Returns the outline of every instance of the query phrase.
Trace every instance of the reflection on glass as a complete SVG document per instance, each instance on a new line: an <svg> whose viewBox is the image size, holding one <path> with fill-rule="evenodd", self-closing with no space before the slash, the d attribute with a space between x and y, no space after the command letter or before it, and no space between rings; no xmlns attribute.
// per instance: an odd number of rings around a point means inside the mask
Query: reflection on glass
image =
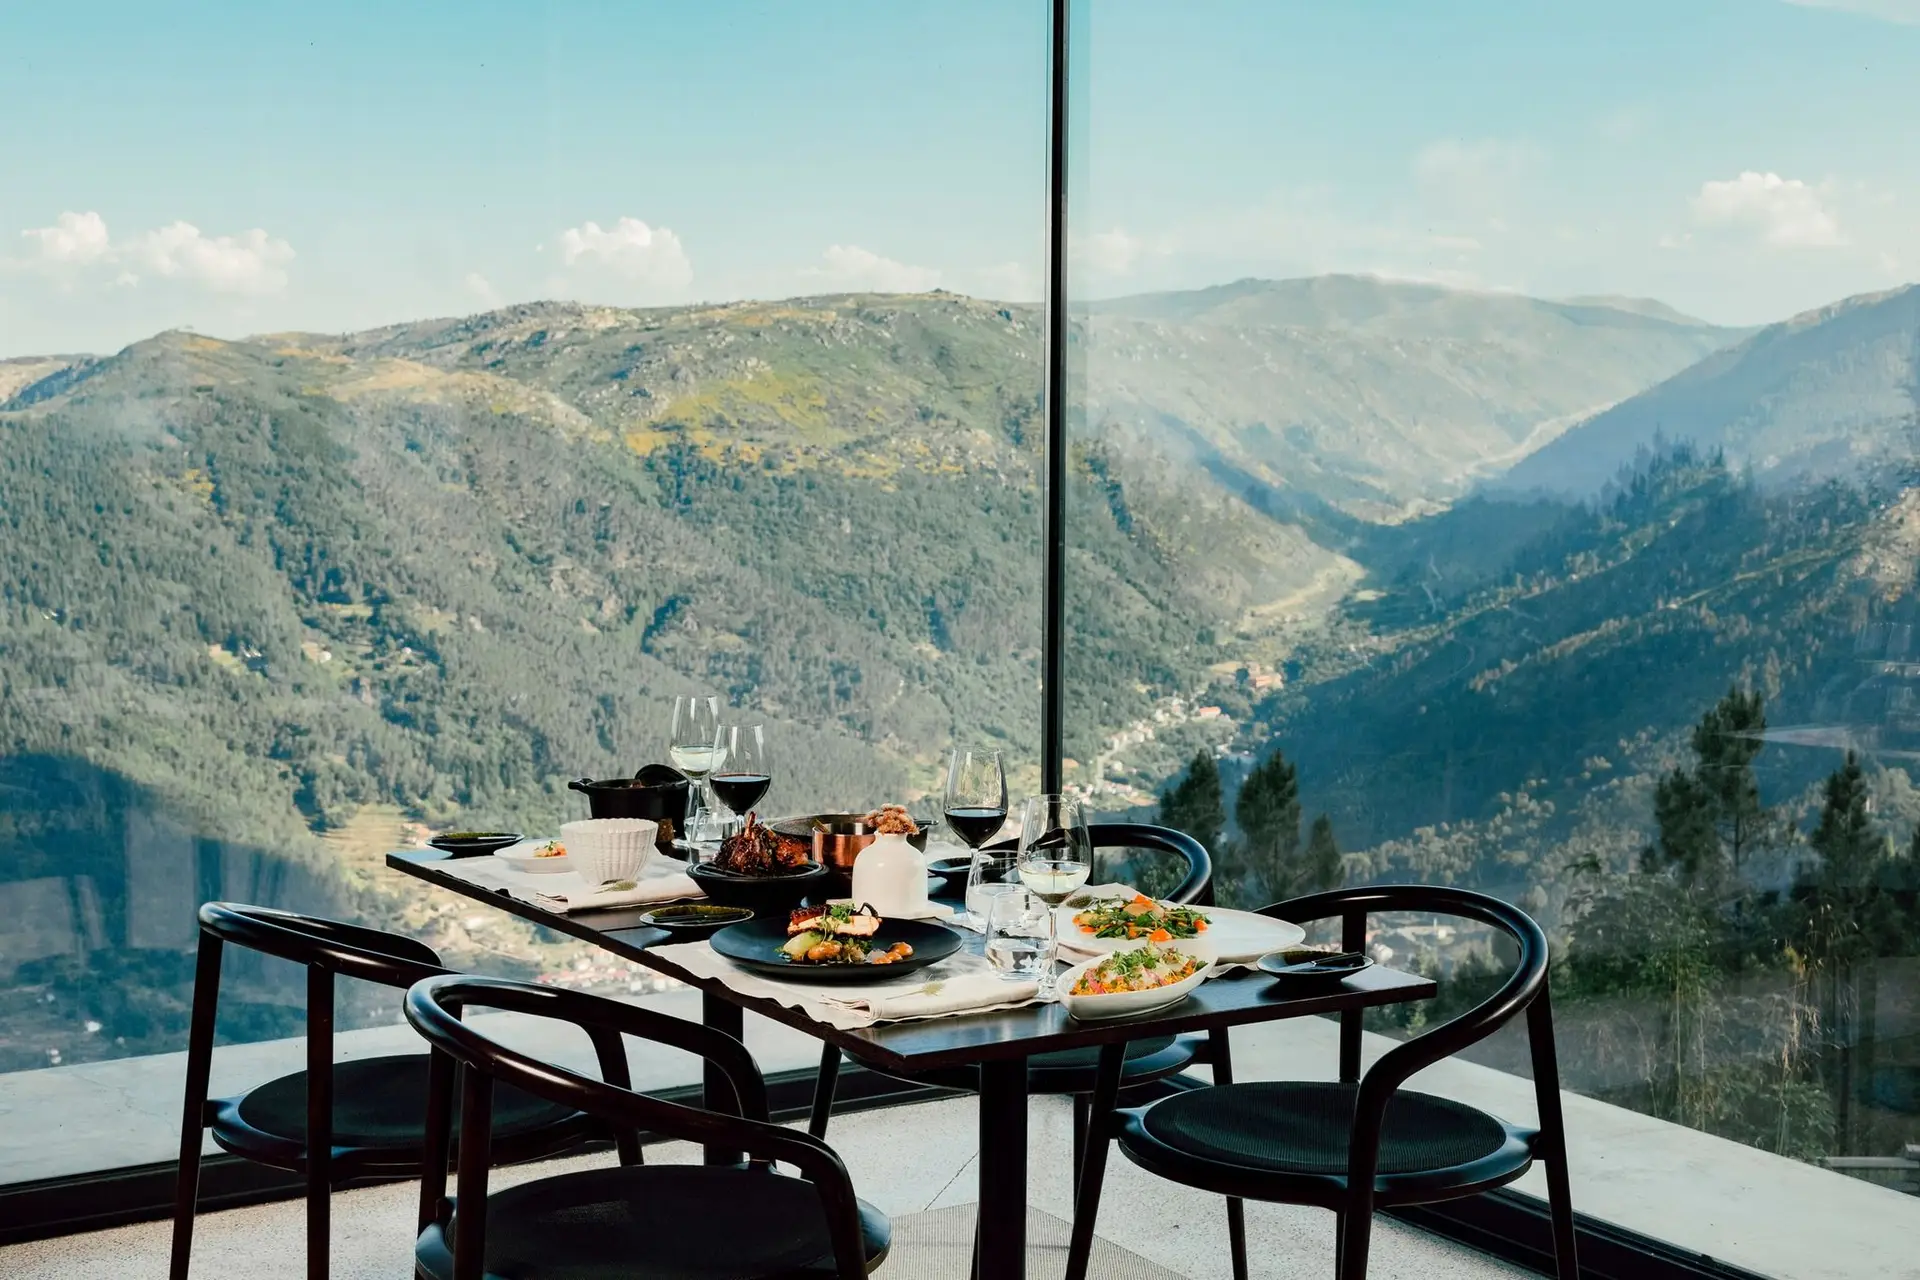
<svg viewBox="0 0 1920 1280"><path fill-rule="evenodd" d="M1918 197L1903 141L1848 60L1874 46L1920 75L1920 50L1897 25L1784 5L1658 35L1665 72L1625 92L1624 11L1576 4L1506 24L1420 25L1380 40L1357 13L1232 3L1181 28L1177 51L1143 5L1094 4L1076 138L1073 270L1084 384L1073 401L1069 611L1127 610L1126 625L1076 628L1069 654L1068 788L1101 814L1152 814L1209 845L1222 903L1253 907L1344 882L1429 881L1483 888L1536 914L1555 941L1554 1001L1564 1082L1588 1096L1785 1157L1888 1183L1920 1132L1920 1064L1908 1015L1920 996L1920 549L1913 395L1920 294L1902 232L1845 192L1847 182ZM1506 970L1484 933L1390 917L1368 942L1375 956L1445 976L1437 1007L1377 1017L1395 1035L1467 1007ZM1722 54L1765 47L1821 101L1788 131ZM1220 80L1254 64L1287 65L1285 81L1235 92L1232 127L1222 126ZM1170 884L1171 868L1142 858L1115 872L1149 889ZM1474 1051L1485 1064L1524 1074L1525 1061L1498 1043ZM1800 130L1846 144L1845 155L1790 146ZM1729 160L1729 144L1775 156L1763 166ZM1327 102L1365 103L1323 128ZM1588 50L1573 63L1543 55L1548 45Z"/></svg>
<svg viewBox="0 0 1920 1280"><path fill-rule="evenodd" d="M940 794L938 751L951 739L1037 746L1039 279L1042 33L1018 5L896 7L771 17L738 0L647 13L554 2L426 25L348 6L324 38L287 21L235 26L214 12L131 15L109 38L0 5L0 45L71 73L0 73L0 113L60 122L14 141L0 220L0 563L0 1072L93 1063L181 1049L198 902L218 897L358 920L425 939L451 964L644 998L660 985L627 962L388 871L384 856L450 830L516 830L546 840L587 808L566 781L627 779L651 764L715 771L714 717L670 742L676 693L752 708L781 755L762 796L731 795L769 817L867 810ZM236 956L220 1032L225 1046L295 1034L299 984ZM729 108L690 119L639 166L609 165L664 101L707 101L726 82ZM342 989L341 1031L396 1030L394 995ZM101 1115L91 1168L167 1159L169 1148L120 1151L115 1117ZM419 121L458 122L446 147L419 147ZM526 102L571 125L539 127Z"/></svg>

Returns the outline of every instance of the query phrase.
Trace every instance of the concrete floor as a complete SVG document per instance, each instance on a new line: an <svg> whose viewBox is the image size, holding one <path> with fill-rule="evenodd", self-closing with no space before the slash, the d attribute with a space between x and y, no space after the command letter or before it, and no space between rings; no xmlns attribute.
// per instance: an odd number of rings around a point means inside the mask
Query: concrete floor
<svg viewBox="0 0 1920 1280"><path fill-rule="evenodd" d="M975 1201L976 1110L970 1099L955 1100L836 1117L829 1137L846 1160L861 1196L897 1217ZM1194 1280L1229 1277L1223 1201L1148 1177L1118 1155L1110 1164L1098 1234L1126 1249ZM194 1280L297 1280L304 1275L303 1212L298 1201L203 1215L195 1232ZM171 1225L150 1223L0 1249L0 1276L12 1280L112 1280L165 1274ZM339 1193L334 1200L332 1275L340 1280L389 1280L409 1276L415 1188L398 1185ZM1332 1215L1291 1207L1249 1204L1247 1217L1253 1274L1266 1280L1322 1280L1332 1271ZM1376 1223L1371 1275L1376 1280L1497 1279L1529 1274L1382 1219ZM1071 1219L1069 1108L1065 1100L1046 1098L1033 1103L1029 1203L1060 1218ZM496 1172L495 1186L610 1160L609 1155ZM649 1149L649 1163L697 1160L694 1150L676 1145Z"/></svg>

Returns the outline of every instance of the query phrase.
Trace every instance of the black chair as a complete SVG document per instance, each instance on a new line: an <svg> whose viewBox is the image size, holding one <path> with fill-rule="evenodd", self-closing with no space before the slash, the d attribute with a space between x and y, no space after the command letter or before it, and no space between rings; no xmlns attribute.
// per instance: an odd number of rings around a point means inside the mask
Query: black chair
<svg viewBox="0 0 1920 1280"><path fill-rule="evenodd" d="M1184 860L1187 873L1165 901L1212 904L1212 864L1208 852L1197 840L1177 830L1146 824L1089 824L1093 849L1139 849L1172 854ZM1073 1096L1073 1165L1076 1179L1083 1160L1089 1097L1094 1091L1098 1049L1065 1050L1036 1056L1029 1061L1029 1094L1067 1094ZM1120 1088L1132 1088L1170 1077L1207 1056L1207 1036L1153 1037L1128 1044ZM830 1044L824 1046L808 1130L816 1137L825 1137L842 1059L841 1050ZM868 1071L913 1083L970 1092L979 1090L979 1068L970 1065L909 1076L891 1072L860 1062Z"/></svg>
<svg viewBox="0 0 1920 1280"><path fill-rule="evenodd" d="M187 1280L204 1131L224 1150L258 1163L307 1175L307 1273L316 1280L328 1276L331 1188L359 1179L419 1176L427 1152L429 1056L426 1052L333 1062L333 999L336 974L403 989L424 978L447 973L434 952L420 942L378 930L254 906L212 902L202 906L188 1055L170 1268L170 1280ZM223 948L228 943L303 965L307 974L306 1070L275 1079L234 1098L208 1099ZM516 1091L503 1091L495 1101L492 1159L506 1164L553 1155L604 1132L589 1115ZM637 1157L637 1139L622 1138L622 1157Z"/></svg>
<svg viewBox="0 0 1920 1280"><path fill-rule="evenodd" d="M770 1123L765 1082L744 1044L722 1032L647 1009L581 993L497 979L455 975L430 978L413 986L406 999L406 1017L434 1048L431 1145L422 1187L422 1204L433 1209L415 1244L416 1275L422 1280L480 1280L484 1277L536 1277L540 1280L601 1280L617 1274L736 1280L856 1280L879 1266L890 1248L891 1224L878 1210L856 1199L846 1168L825 1142ZM486 1150L496 1085L517 1087L556 1106L588 1112L625 1135L641 1132L747 1152L746 1164L647 1166L640 1162L543 1178L488 1195L488 1162L466 1154ZM507 1047L460 1020L465 1008L504 1009L580 1026L599 1038L629 1035L699 1055L730 1082L734 1113L709 1111L633 1092L624 1081L597 1081ZM457 1196L445 1199L445 1153L451 1138L455 1063L461 1080ZM800 1178L777 1173L774 1160L797 1167Z"/></svg>
<svg viewBox="0 0 1920 1280"><path fill-rule="evenodd" d="M1337 1214L1337 1280L1364 1280L1374 1209L1467 1197L1513 1182L1538 1159L1545 1168L1559 1279L1577 1280L1575 1241L1548 987L1549 945L1540 927L1522 911L1486 895L1445 886L1379 886L1318 893L1265 908L1265 913L1299 923L1339 917L1345 950L1363 950L1370 913L1398 911L1466 918L1495 928L1518 944L1519 962L1499 990L1467 1013L1389 1050L1361 1077L1361 1011L1341 1014L1340 1082L1233 1082L1216 1061L1214 1086L1180 1094L1142 1108L1115 1112L1117 1063L1104 1062L1093 1102L1093 1132L1078 1193L1067 1275L1073 1280L1085 1277L1110 1136L1133 1162L1162 1177L1229 1197L1229 1241L1237 1280L1248 1274L1239 1197L1325 1207ZM1541 1126L1523 1129L1458 1102L1400 1088L1411 1075L1483 1039L1525 1011Z"/></svg>

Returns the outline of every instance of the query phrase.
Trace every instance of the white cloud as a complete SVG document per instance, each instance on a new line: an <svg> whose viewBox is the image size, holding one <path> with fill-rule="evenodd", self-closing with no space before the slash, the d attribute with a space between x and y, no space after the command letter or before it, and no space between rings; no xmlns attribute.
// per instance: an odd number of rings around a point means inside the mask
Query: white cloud
<svg viewBox="0 0 1920 1280"><path fill-rule="evenodd" d="M1138 264L1146 246L1143 240L1118 227L1106 231L1092 233L1082 240L1076 237L1071 249L1075 257L1094 273L1105 276L1124 276L1130 274Z"/></svg>
<svg viewBox="0 0 1920 1280"><path fill-rule="evenodd" d="M1429 198L1436 197L1475 211L1496 206L1522 176L1541 162L1544 153L1532 143L1489 138L1472 141L1444 137L1427 145L1414 157L1413 174Z"/></svg>
<svg viewBox="0 0 1920 1280"><path fill-rule="evenodd" d="M194 225L180 220L115 243L101 214L67 212L60 214L54 226L26 230L22 236L35 243L38 253L28 263L67 276L93 268L112 269L111 283L117 287L135 287L142 281L143 273L196 285L214 293L255 295L279 292L288 284L285 266L296 255L288 243L256 228L234 235L206 236Z"/></svg>
<svg viewBox="0 0 1920 1280"><path fill-rule="evenodd" d="M1690 202L1695 220L1699 225L1750 231L1764 244L1779 248L1838 246L1845 243L1836 217L1824 206L1821 191L1799 179L1786 179L1773 172L1744 171L1735 179L1705 182Z"/></svg>
<svg viewBox="0 0 1920 1280"><path fill-rule="evenodd" d="M689 287L694 271L678 235L666 227L652 227L637 218L622 216L607 230L592 221L561 231L558 243L562 264L571 270L611 276L662 295L675 294Z"/></svg>
<svg viewBox="0 0 1920 1280"><path fill-rule="evenodd" d="M902 263L858 246L834 244L828 247L822 255L823 265L803 268L799 274L813 286L821 286L830 291L904 293L927 292L939 284L941 274L938 269Z"/></svg>
<svg viewBox="0 0 1920 1280"><path fill-rule="evenodd" d="M21 236L37 243L39 259L50 263L86 265L104 258L110 250L110 238L104 219L96 212L77 213L68 211L60 214L54 226L23 231Z"/></svg>
<svg viewBox="0 0 1920 1280"><path fill-rule="evenodd" d="M1791 5L1839 10L1896 23L1920 25L1920 0L1785 0Z"/></svg>
<svg viewBox="0 0 1920 1280"><path fill-rule="evenodd" d="M486 308L493 309L500 305L501 297L498 291L484 275L476 271L471 271L466 274L463 282L468 293Z"/></svg>
<svg viewBox="0 0 1920 1280"><path fill-rule="evenodd" d="M283 265L295 256L290 244L257 228L232 236L205 236L197 227L182 221L134 237L117 255L162 277L182 279L223 294L261 294L277 292L284 288L288 278Z"/></svg>

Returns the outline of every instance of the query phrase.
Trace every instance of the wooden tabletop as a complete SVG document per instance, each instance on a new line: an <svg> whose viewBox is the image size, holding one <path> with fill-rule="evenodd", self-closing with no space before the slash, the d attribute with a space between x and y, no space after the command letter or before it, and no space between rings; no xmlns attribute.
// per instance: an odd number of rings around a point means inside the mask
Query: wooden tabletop
<svg viewBox="0 0 1920 1280"><path fill-rule="evenodd" d="M695 977L649 949L674 939L671 933L637 923L647 906L567 915L549 912L500 892L484 890L445 872L448 855L428 850L389 853L387 863L393 868L600 946L744 1008L839 1046L858 1059L885 1069L907 1073L1076 1048L1425 999L1437 992L1433 980L1379 965L1309 995L1296 994L1262 973L1240 970L1204 983L1188 998L1164 1010L1112 1022L1076 1022L1058 1003L845 1030L818 1022L795 1008L740 994L718 980ZM967 947L978 952L984 939L962 929Z"/></svg>

